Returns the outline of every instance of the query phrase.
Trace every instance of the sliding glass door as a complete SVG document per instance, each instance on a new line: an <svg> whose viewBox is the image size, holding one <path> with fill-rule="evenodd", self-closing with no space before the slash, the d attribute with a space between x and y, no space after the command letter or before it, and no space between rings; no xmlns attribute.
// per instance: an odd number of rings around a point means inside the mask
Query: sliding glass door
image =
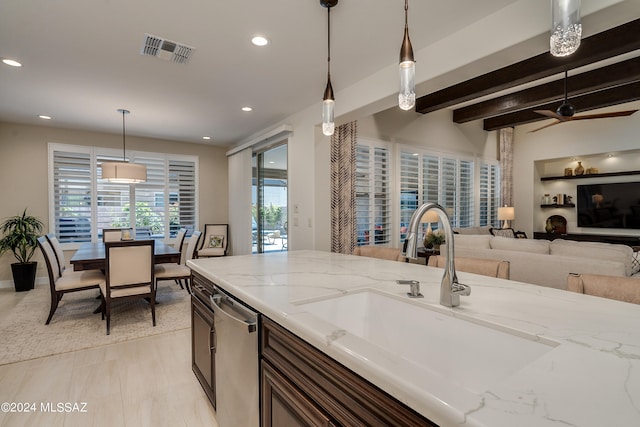
<svg viewBox="0 0 640 427"><path fill-rule="evenodd" d="M252 217L253 253L261 253L287 250L288 225L287 216L287 143L253 153L252 166L253 173L252 180Z"/></svg>

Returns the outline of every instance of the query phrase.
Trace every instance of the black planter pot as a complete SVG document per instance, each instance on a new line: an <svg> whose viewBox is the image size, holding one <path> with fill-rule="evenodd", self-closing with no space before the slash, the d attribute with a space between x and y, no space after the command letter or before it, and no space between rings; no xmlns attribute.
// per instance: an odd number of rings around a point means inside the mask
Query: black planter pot
<svg viewBox="0 0 640 427"><path fill-rule="evenodd" d="M35 278L36 278L37 262L29 262L27 263L15 263L11 264L12 271L14 282L16 292L28 291L34 288Z"/></svg>

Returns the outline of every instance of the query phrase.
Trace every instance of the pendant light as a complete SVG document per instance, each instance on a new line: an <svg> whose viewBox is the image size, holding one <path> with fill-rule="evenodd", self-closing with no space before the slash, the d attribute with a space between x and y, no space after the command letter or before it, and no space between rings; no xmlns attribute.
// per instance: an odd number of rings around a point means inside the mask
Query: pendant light
<svg viewBox="0 0 640 427"><path fill-rule="evenodd" d="M123 109L118 109L117 111L122 114L123 144L123 160L121 161L104 162L101 166L102 174L102 179L103 179L109 182L120 183L136 183L145 182L147 178L147 173L146 166L127 162L125 152L125 115L130 113L130 111Z"/></svg>
<svg viewBox="0 0 640 427"><path fill-rule="evenodd" d="M581 4L581 0L551 0L552 16L552 23L550 41L550 52L553 56L560 57L566 56L575 52L580 45L582 32L581 17L580 10Z"/></svg>
<svg viewBox="0 0 640 427"><path fill-rule="evenodd" d="M327 38L328 42L327 44L328 48L327 67L327 84L324 92L323 101L322 128L323 134L327 136L333 135L335 128L334 118L335 100L331 83L330 74L330 12L331 8L338 4L338 0L320 0L321 6L326 7L328 12L328 21L327 19L328 27Z"/></svg>
<svg viewBox="0 0 640 427"><path fill-rule="evenodd" d="M400 53L399 71L400 89L399 87L398 101L399 107L403 110L411 110L415 105L415 63L412 46L409 38L408 19L408 0L405 0L405 21L404 36Z"/></svg>

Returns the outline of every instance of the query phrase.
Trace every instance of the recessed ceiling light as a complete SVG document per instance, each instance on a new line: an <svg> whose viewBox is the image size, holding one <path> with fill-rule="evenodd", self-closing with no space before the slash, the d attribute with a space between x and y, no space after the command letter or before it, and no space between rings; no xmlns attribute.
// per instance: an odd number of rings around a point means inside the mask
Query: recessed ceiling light
<svg viewBox="0 0 640 427"><path fill-rule="evenodd" d="M259 46L261 47L266 46L269 44L269 39L266 37L262 35L256 35L252 36L251 41L254 45Z"/></svg>
<svg viewBox="0 0 640 427"><path fill-rule="evenodd" d="M38 115L39 118L45 120L50 120L52 119L51 116L45 115Z"/></svg>
<svg viewBox="0 0 640 427"><path fill-rule="evenodd" d="M246 107L242 107L242 111L246 112L250 112L252 111L252 107L244 106Z"/></svg>
<svg viewBox="0 0 640 427"><path fill-rule="evenodd" d="M3 58L2 61L5 64L14 67L21 67L22 65L21 63L15 60L7 58Z"/></svg>
<svg viewBox="0 0 640 427"><path fill-rule="evenodd" d="M213 139L209 136L203 136L202 139L205 140L210 140Z"/></svg>

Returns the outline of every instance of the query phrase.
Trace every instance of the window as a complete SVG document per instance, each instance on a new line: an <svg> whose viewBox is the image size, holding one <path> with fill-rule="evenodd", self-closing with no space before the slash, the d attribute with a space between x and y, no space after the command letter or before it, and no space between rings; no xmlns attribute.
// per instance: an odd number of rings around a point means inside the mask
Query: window
<svg viewBox="0 0 640 427"><path fill-rule="evenodd" d="M425 153L402 151L400 153L400 243L404 242L411 215L421 204L429 202L438 203L447 211L453 227L466 227L474 225L476 210L474 199L475 190L474 181L475 161L449 156L441 156ZM492 193L486 197L493 197Z"/></svg>
<svg viewBox="0 0 640 427"><path fill-rule="evenodd" d="M499 165L485 162L481 162L480 169L480 199L479 208L480 212L479 225L482 226L490 225L494 227L501 227L497 218L497 212L500 202L500 170Z"/></svg>
<svg viewBox="0 0 640 427"><path fill-rule="evenodd" d="M158 153L148 153L136 152L130 153L130 160L147 166L147 181L136 185L111 183L101 180L101 162L122 159L113 150L57 144L49 144L50 166L50 222L55 233L63 243L96 241L101 238L101 231L106 228L134 227L139 238L174 238L179 228L184 227L193 230L197 224L196 213L196 179L197 157L169 155Z"/></svg>
<svg viewBox="0 0 640 427"><path fill-rule="evenodd" d="M390 154L388 148L378 141L360 141L356 146L356 174L355 187L356 207L357 245L369 245L376 244L385 245L391 242L390 212L391 208L390 197Z"/></svg>

